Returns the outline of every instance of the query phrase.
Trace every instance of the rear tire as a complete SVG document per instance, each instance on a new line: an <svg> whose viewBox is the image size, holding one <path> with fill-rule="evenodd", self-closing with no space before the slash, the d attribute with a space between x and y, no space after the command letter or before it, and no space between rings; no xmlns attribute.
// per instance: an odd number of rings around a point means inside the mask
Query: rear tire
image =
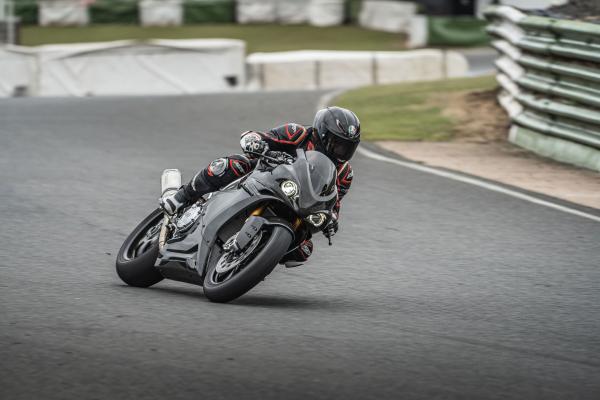
<svg viewBox="0 0 600 400"><path fill-rule="evenodd" d="M272 227L272 231L265 244L251 261L232 277L224 282L218 283L214 283L211 278L217 266L216 262L208 268L204 281L203 288L205 296L212 302L224 303L234 300L247 292L263 280L274 268L287 251L293 239L291 232L284 227L276 225Z"/></svg>
<svg viewBox="0 0 600 400"><path fill-rule="evenodd" d="M159 253L158 236L155 242L149 243L143 248L141 254L136 251L140 242L146 235L148 231L156 227L163 217L163 213L160 208L154 211L137 226L125 240L118 253L116 263L116 270L118 275L122 281L131 286L140 287L149 287L159 282L164 279L158 270L154 266Z"/></svg>

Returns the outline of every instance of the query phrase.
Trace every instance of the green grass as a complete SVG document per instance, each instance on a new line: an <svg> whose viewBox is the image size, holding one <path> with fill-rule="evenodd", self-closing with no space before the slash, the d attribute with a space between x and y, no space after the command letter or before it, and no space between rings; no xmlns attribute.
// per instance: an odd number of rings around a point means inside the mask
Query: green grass
<svg viewBox="0 0 600 400"><path fill-rule="evenodd" d="M475 90L487 90L496 87L496 82L492 76L454 79L438 81L365 87L347 92L335 99L334 104L351 109L360 116L363 138L369 140L446 140L451 138L453 126L458 122L442 114L444 106L444 94Z"/></svg>
<svg viewBox="0 0 600 400"><path fill-rule="evenodd" d="M28 46L56 43L66 43L157 38L171 39L194 38L231 38L244 40L247 44L247 52L267 52L308 49L325 50L400 50L404 48L405 39L403 35L367 30L352 26L329 27L321 28L302 25L287 26L275 25L255 25L214 24L210 25L189 25L178 27L142 27L126 25L94 25L87 27L51 27L23 26L21 33L21 43Z"/></svg>

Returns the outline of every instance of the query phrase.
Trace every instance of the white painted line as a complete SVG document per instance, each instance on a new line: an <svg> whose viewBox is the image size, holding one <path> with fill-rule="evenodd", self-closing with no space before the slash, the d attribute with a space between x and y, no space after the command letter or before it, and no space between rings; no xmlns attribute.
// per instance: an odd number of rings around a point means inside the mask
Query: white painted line
<svg viewBox="0 0 600 400"><path fill-rule="evenodd" d="M408 161L403 161L388 157L364 148L360 147L356 150L364 156L376 160L395 164L407 168L435 175L476 186L492 191L503 194L560 211L592 220L600 223L600 217L558 204L503 187L486 181L451 172L429 167L416 163ZM336 97L346 90L338 90L333 92L327 93L321 97L318 103L317 110L324 108Z"/></svg>
<svg viewBox="0 0 600 400"><path fill-rule="evenodd" d="M362 155L375 160L391 163L407 168L435 175L476 186L492 191L500 193L546 207L592 220L600 223L600 216L594 215L538 198L485 181L451 172L438 169L407 161L403 161L385 156L364 148L359 147L357 151Z"/></svg>

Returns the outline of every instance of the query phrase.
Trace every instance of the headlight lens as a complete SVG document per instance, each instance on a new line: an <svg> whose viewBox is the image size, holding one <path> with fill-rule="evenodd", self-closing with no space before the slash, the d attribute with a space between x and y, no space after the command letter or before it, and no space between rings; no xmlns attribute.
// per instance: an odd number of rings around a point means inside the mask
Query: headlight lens
<svg viewBox="0 0 600 400"><path fill-rule="evenodd" d="M288 180L283 182L282 182L280 186L282 191L285 195L289 197L293 197L297 195L298 193L298 187L296 183L292 181Z"/></svg>
<svg viewBox="0 0 600 400"><path fill-rule="evenodd" d="M307 217L306 220L314 226L319 227L323 225L327 218L327 216L323 213L315 213L317 214L312 214Z"/></svg>

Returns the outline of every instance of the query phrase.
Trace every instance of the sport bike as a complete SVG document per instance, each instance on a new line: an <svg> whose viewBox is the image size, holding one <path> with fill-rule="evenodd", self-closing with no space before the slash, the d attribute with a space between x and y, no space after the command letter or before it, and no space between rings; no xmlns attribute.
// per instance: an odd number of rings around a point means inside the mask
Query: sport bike
<svg viewBox="0 0 600 400"><path fill-rule="evenodd" d="M295 156L280 152L254 153L258 161L253 171L218 191L205 196L193 204L180 210L176 215L169 216L159 208L148 215L129 235L118 252L116 267L119 277L130 286L149 287L166 278L203 286L205 296L213 302L228 302L241 296L263 280L288 253L294 251L307 238L325 228L332 217L332 210L337 200L336 168L329 158L320 152L298 149ZM163 195L181 186L181 176L178 170L165 170L162 177ZM330 245L333 231L324 230Z"/></svg>

